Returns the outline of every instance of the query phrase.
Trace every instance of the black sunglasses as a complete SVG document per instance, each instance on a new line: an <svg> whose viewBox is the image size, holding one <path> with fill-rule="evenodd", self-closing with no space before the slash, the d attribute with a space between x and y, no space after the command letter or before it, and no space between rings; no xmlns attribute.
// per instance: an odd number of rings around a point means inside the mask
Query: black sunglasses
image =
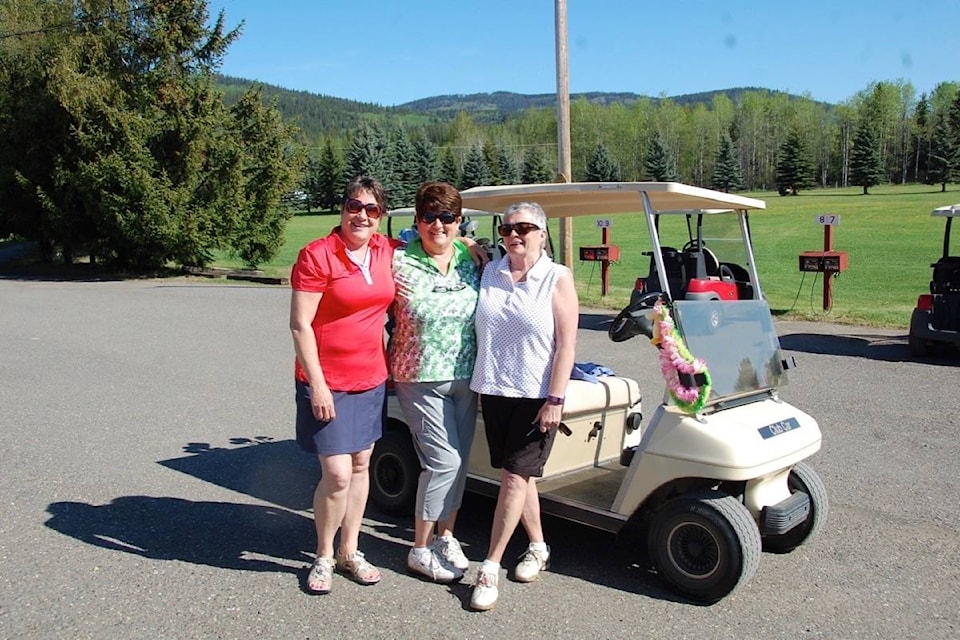
<svg viewBox="0 0 960 640"><path fill-rule="evenodd" d="M426 212L419 215L419 219L426 224L433 224L438 218L442 224L450 224L455 222L459 216L449 211L445 211L440 213Z"/></svg>
<svg viewBox="0 0 960 640"><path fill-rule="evenodd" d="M539 226L533 223L527 222L519 222L515 223L500 224L497 230L499 235L503 237L509 237L515 230L519 236L524 236L536 230L542 230Z"/></svg>
<svg viewBox="0 0 960 640"><path fill-rule="evenodd" d="M350 198L346 200L344 207L348 213L355 214L365 211L367 216L371 218L379 218L383 212L379 204L373 203L364 203L359 200Z"/></svg>

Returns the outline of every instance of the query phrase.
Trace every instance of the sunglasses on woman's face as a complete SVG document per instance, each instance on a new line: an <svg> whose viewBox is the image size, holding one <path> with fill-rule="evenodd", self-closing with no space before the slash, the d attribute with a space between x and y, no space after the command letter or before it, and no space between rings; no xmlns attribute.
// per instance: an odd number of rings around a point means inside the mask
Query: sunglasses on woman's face
<svg viewBox="0 0 960 640"><path fill-rule="evenodd" d="M428 212L419 215L420 220L426 224L432 224L439 219L442 224L449 224L454 223L457 219L457 215L448 211L438 213Z"/></svg>
<svg viewBox="0 0 960 640"><path fill-rule="evenodd" d="M371 218L379 218L382 213L381 207L375 203L364 203L356 199L348 199L344 205L347 212L351 214L358 214L362 211L365 211L367 216Z"/></svg>
<svg viewBox="0 0 960 640"><path fill-rule="evenodd" d="M518 222L516 223L508 223L499 225L497 230L500 236L505 237L509 237L514 230L519 236L524 236L536 230L541 230L539 226L533 223L527 222Z"/></svg>

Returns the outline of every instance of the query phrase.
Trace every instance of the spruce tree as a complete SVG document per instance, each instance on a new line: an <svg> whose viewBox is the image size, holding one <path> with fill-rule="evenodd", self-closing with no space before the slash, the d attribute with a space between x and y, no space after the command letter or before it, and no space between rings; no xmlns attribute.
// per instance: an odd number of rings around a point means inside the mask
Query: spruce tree
<svg viewBox="0 0 960 640"><path fill-rule="evenodd" d="M497 161L499 174L502 184L516 184L519 180L519 168L516 160L513 154L506 149L503 145L498 145L497 152Z"/></svg>
<svg viewBox="0 0 960 640"><path fill-rule="evenodd" d="M461 188L465 190L477 186L483 186L490 185L490 173L484 156L483 149L480 145L475 145L470 150L465 161L461 183Z"/></svg>
<svg viewBox="0 0 960 640"><path fill-rule="evenodd" d="M645 159L645 168L648 179L652 181L674 181L678 180L675 166L666 150L664 142L661 133L657 132L655 136L650 141Z"/></svg>
<svg viewBox="0 0 960 640"><path fill-rule="evenodd" d="M621 180L621 169L612 159L607 149L602 143L598 143L595 147L587 164L585 180L589 182L617 182Z"/></svg>
<svg viewBox="0 0 960 640"><path fill-rule="evenodd" d="M391 181L391 173L389 169L389 143L385 132L379 124L362 121L356 131L346 157L346 172L345 179L348 181L363 175L370 176L378 180L387 188Z"/></svg>
<svg viewBox="0 0 960 640"><path fill-rule="evenodd" d="M715 163L712 184L713 188L724 192L737 191L743 189L743 181L739 161L738 153L729 136L725 134L722 138Z"/></svg>
<svg viewBox="0 0 960 640"><path fill-rule="evenodd" d="M419 167L413 145L410 142L406 129L401 126L394 131L390 152L391 179L388 186L391 206L396 208L413 205L416 191L420 183L418 182Z"/></svg>
<svg viewBox="0 0 960 640"><path fill-rule="evenodd" d="M805 144L797 130L791 130L779 151L776 172L778 189L781 195L797 195L800 189L809 187L812 183L812 162Z"/></svg>
<svg viewBox="0 0 960 640"><path fill-rule="evenodd" d="M461 189L461 174L459 165L451 147L444 147L441 152L440 157L440 165L437 180L445 182Z"/></svg>
<svg viewBox="0 0 960 640"><path fill-rule="evenodd" d="M879 184L884 176L882 159L880 155L876 132L872 123L863 117L860 122L856 131L850 156L849 179L851 184L863 187L863 195L869 195L869 187Z"/></svg>
<svg viewBox="0 0 960 640"><path fill-rule="evenodd" d="M542 153L532 146L525 154L521 172L521 181L526 184L547 183L551 181L553 176Z"/></svg>
<svg viewBox="0 0 960 640"><path fill-rule="evenodd" d="M413 144L416 167L416 181L418 186L426 182L434 180L438 176L439 161L437 148L430 140L422 136L415 140Z"/></svg>
<svg viewBox="0 0 960 640"><path fill-rule="evenodd" d="M941 192L945 192L947 184L951 179L956 163L950 139L950 129L946 117L941 115L937 120L930 146L926 179L926 184L941 184Z"/></svg>
<svg viewBox="0 0 960 640"><path fill-rule="evenodd" d="M316 205L319 210L333 213L339 207L343 189L347 181L344 175L345 170L343 160L328 138L320 158L316 187Z"/></svg>

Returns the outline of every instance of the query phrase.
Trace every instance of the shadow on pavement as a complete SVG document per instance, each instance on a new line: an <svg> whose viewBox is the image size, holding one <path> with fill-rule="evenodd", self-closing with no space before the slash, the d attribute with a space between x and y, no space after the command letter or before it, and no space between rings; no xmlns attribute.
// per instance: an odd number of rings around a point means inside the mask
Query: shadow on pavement
<svg viewBox="0 0 960 640"><path fill-rule="evenodd" d="M956 366L960 363L955 350L951 350L948 345L943 345L940 355L923 358L915 358L910 354L906 335L892 335L851 333L843 334L786 333L779 336L781 345L784 349L802 352L839 356L860 357L878 361L901 362L915 361L919 363L952 366Z"/></svg>
<svg viewBox="0 0 960 640"><path fill-rule="evenodd" d="M579 317L579 328L586 330L606 332L616 314L612 311L610 314L598 313L584 313L582 312Z"/></svg>

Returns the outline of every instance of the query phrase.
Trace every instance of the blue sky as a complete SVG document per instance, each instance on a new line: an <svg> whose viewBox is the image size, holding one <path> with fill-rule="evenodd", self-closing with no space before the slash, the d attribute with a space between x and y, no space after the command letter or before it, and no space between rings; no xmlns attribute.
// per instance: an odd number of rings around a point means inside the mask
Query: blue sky
<svg viewBox="0 0 960 640"><path fill-rule="evenodd" d="M960 81L960 47L956 47L960 0L810 0L787 3L779 0L567 0L569 91L631 92L649 96L674 95L743 86L781 90L833 103L845 101L874 81L910 81L919 93L931 91L941 81ZM228 29L244 21L243 33L227 52L221 73L292 89L389 106L436 95L504 91L529 94L556 93L555 2L551 0L210 0L211 17L223 8Z"/></svg>

